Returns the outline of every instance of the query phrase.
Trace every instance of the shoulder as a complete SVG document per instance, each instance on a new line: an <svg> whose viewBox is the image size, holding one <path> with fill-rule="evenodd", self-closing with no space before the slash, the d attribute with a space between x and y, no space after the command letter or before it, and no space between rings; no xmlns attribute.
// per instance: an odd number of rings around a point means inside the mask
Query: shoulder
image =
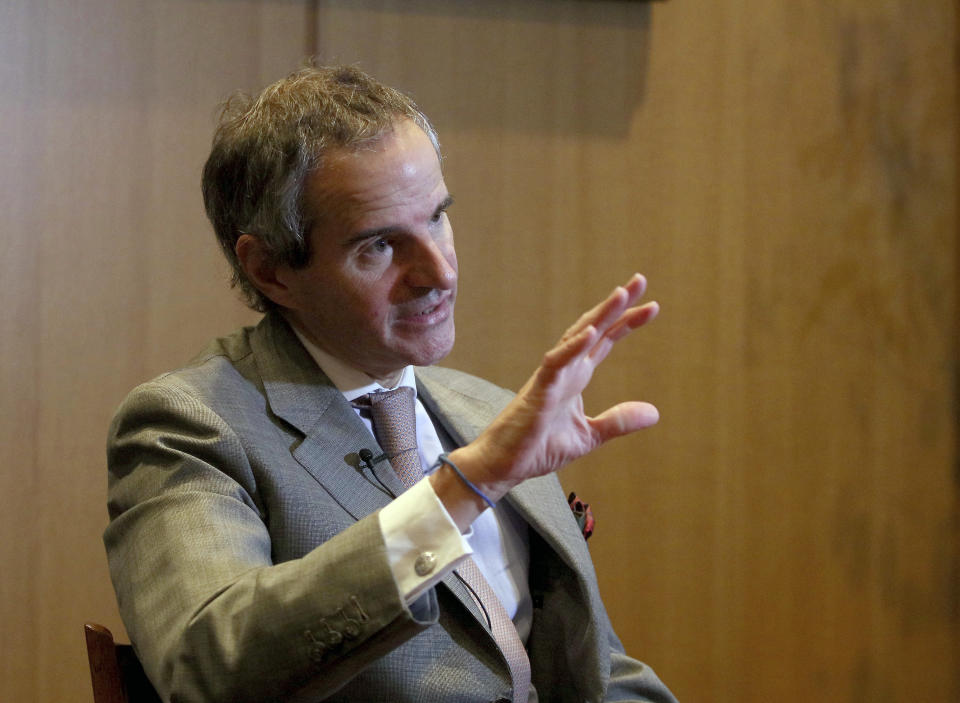
<svg viewBox="0 0 960 703"><path fill-rule="evenodd" d="M428 408L462 444L472 441L510 402L514 396L512 392L472 375L446 368L434 367L416 367L418 394Z"/></svg>
<svg viewBox="0 0 960 703"><path fill-rule="evenodd" d="M156 424L172 417L189 417L205 415L209 412L219 414L227 406L258 401L262 396L262 384L251 347L251 338L255 333L255 327L244 327L208 343L204 349L185 364L138 385L129 392L117 409L111 433L118 431L118 424L136 422Z"/></svg>
<svg viewBox="0 0 960 703"><path fill-rule="evenodd" d="M202 351L180 367L166 372L140 385L131 392L132 397L152 392L182 392L202 398L217 396L241 386L256 382L255 364L249 338L255 328L241 328L226 336L212 340Z"/></svg>
<svg viewBox="0 0 960 703"><path fill-rule="evenodd" d="M473 375L445 367L433 366L429 367L416 367L415 372L419 386L435 394L441 390L449 394L454 394L470 400L498 407L498 411L507 405L514 396L513 392Z"/></svg>
<svg viewBox="0 0 960 703"><path fill-rule="evenodd" d="M161 389L177 389L200 398L216 399L221 396L230 396L245 387L262 392L264 379L275 379L279 382L315 381L316 367L285 321L279 315L267 313L255 326L246 326L211 341L189 361L180 367L162 374L134 389L134 394Z"/></svg>

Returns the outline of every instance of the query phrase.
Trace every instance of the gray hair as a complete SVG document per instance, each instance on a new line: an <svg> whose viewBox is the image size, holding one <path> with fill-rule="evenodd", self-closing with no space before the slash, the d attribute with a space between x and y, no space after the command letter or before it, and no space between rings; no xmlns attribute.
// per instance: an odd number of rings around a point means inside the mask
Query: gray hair
<svg viewBox="0 0 960 703"><path fill-rule="evenodd" d="M308 212L304 200L306 181L321 166L324 154L335 148L357 148L381 137L401 121L409 118L427 134L439 154L438 138L428 119L408 96L383 84L358 69L350 66L308 67L302 69L268 86L258 96L236 93L223 106L210 155L203 170L202 187L205 207L220 246L233 269L232 286L239 287L249 307L262 312L276 306L252 284L240 265L235 250L237 240L244 232L257 236L273 263L300 269L308 264L311 256L308 232L320 213Z"/></svg>

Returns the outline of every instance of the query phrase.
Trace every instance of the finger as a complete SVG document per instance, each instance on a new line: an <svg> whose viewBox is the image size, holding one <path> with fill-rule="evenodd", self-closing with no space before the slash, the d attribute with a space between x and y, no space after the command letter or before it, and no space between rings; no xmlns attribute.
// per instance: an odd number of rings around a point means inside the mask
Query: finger
<svg viewBox="0 0 960 703"><path fill-rule="evenodd" d="M595 432L599 443L607 441L656 424L659 419L659 413L656 407L650 403L637 401L628 401L614 406L597 416L587 420Z"/></svg>
<svg viewBox="0 0 960 703"><path fill-rule="evenodd" d="M596 327L603 325L607 318L613 319L627 308L626 300L628 295L623 287L617 286L608 297L589 310L582 314L574 324L567 329L561 339L565 340L579 334L588 326Z"/></svg>
<svg viewBox="0 0 960 703"><path fill-rule="evenodd" d="M646 292L647 286L647 279L641 274L635 272L624 286L624 287L628 292L630 301L627 305L631 305L638 300Z"/></svg>
<svg viewBox="0 0 960 703"><path fill-rule="evenodd" d="M627 282L624 286L618 286L607 299L594 308L595 316L591 323L601 331L605 330L619 319L623 312L633 306L646 291L647 283L645 277L636 272ZM622 297L621 290L625 293L626 297Z"/></svg>
<svg viewBox="0 0 960 703"><path fill-rule="evenodd" d="M552 349L545 354L540 369L547 369L553 373L568 364L573 360L586 352L595 344L599 333L593 326L589 325L578 334L568 339L562 340Z"/></svg>
<svg viewBox="0 0 960 703"><path fill-rule="evenodd" d="M590 325L582 330L578 335L562 339L551 349L544 354L540 365L528 379L517 395L524 395L536 386L543 388L551 384L557 376L560 371L574 359L583 354L595 344L598 336L597 330Z"/></svg>
<svg viewBox="0 0 960 703"><path fill-rule="evenodd" d="M651 301L643 305L631 308L624 313L617 322L607 330L606 336L617 341L630 332L648 323L658 316L660 309L658 301Z"/></svg>
<svg viewBox="0 0 960 703"><path fill-rule="evenodd" d="M659 312L659 305L655 300L644 305L627 310L605 333L589 353L589 357L595 364L599 364L611 351L615 343L637 328L653 320Z"/></svg>
<svg viewBox="0 0 960 703"><path fill-rule="evenodd" d="M563 339L580 333L585 326L592 325L602 331L617 321L621 314L641 297L646 289L646 279L638 273L632 276L624 286L617 286L608 297L586 312L565 332Z"/></svg>

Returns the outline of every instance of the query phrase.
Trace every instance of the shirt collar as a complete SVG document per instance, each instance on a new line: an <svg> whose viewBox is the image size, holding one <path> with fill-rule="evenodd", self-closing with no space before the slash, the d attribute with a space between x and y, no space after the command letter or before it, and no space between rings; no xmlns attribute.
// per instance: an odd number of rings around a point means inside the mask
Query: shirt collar
<svg viewBox="0 0 960 703"><path fill-rule="evenodd" d="M394 390L385 388L379 383L366 373L333 356L313 343L292 324L293 331L323 372L344 396L347 401L352 401L368 393L385 390ZM413 366L409 365L404 368L399 383L393 388L411 387L416 395L416 384Z"/></svg>

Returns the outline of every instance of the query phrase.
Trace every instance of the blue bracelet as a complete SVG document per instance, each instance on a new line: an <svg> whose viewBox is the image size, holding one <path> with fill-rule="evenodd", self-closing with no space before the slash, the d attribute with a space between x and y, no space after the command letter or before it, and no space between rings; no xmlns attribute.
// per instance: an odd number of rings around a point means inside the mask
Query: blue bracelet
<svg viewBox="0 0 960 703"><path fill-rule="evenodd" d="M485 501L490 508L495 508L495 503L472 483L452 461L450 461L446 453L441 453L438 457L438 462L436 466L438 466L442 463L447 465L452 468L462 481L477 495Z"/></svg>

